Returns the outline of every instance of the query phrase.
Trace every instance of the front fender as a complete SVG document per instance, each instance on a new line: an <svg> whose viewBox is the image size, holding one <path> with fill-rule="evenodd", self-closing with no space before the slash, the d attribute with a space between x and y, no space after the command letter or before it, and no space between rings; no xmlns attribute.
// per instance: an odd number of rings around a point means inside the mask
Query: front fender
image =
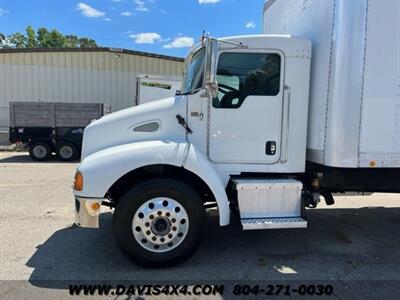
<svg viewBox="0 0 400 300"><path fill-rule="evenodd" d="M212 192L216 200L218 208L219 214L219 220L220 226L224 226L230 224L230 214L229 203L225 189L222 181L215 168L193 144L191 144L186 158L184 164L184 168L200 177L208 186Z"/></svg>
<svg viewBox="0 0 400 300"><path fill-rule="evenodd" d="M77 169L83 174L83 191L74 191L76 196L92 198L103 198L110 187L122 176L133 170L147 165L162 164L167 164L181 167L189 149L189 145L186 141L180 142L157 141L151 141L139 142L111 147L97 152L85 158Z"/></svg>
<svg viewBox="0 0 400 300"><path fill-rule="evenodd" d="M83 175L84 187L82 191L74 191L75 195L80 197L95 198L103 198L111 186L120 178L127 173L144 166L160 164L164 164L182 167L195 174L205 182L212 192L216 200L220 217L219 222L221 226L228 225L230 220L230 213L228 200L223 183L216 171L214 167L194 145L189 144L185 141L179 142L155 141L146 141L112 147L97 152L85 158L78 168Z"/></svg>

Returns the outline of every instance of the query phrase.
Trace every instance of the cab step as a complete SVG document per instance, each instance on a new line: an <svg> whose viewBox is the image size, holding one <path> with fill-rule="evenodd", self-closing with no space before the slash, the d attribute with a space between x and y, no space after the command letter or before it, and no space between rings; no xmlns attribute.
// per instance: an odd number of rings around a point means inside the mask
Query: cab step
<svg viewBox="0 0 400 300"><path fill-rule="evenodd" d="M270 229L296 228L306 228L308 223L306 220L301 217L274 217L272 218L251 218L241 219L243 230L249 230Z"/></svg>
<svg viewBox="0 0 400 300"><path fill-rule="evenodd" d="M239 178L233 180L237 193L237 199L243 230L266 229L291 228L307 228L307 222L302 216L302 190L303 186L301 181L291 178Z"/></svg>

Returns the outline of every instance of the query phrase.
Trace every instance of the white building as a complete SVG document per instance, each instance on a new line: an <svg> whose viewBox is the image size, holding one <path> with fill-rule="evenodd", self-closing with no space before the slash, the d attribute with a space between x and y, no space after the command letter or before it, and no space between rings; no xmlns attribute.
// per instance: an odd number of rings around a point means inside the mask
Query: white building
<svg viewBox="0 0 400 300"><path fill-rule="evenodd" d="M182 58L160 55L128 50L104 48L95 48L91 49L0 49L0 132L8 132L9 122L9 101L74 102L103 102L111 105L112 111L118 110L132 106L136 104L137 77L143 74L164 76L181 79L184 68L184 63Z"/></svg>

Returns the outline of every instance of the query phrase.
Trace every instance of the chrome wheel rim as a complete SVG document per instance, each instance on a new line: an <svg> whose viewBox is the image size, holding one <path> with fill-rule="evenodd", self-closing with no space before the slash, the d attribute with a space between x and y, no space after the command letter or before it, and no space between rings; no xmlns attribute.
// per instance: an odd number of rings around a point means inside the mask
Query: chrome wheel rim
<svg viewBox="0 0 400 300"><path fill-rule="evenodd" d="M47 150L45 146L41 145L38 145L33 148L33 153L35 157L40 158L44 158L47 154Z"/></svg>
<svg viewBox="0 0 400 300"><path fill-rule="evenodd" d="M60 154L63 158L68 159L72 157L73 153L73 151L71 147L67 146L62 146L60 149Z"/></svg>
<svg viewBox="0 0 400 300"><path fill-rule="evenodd" d="M148 200L138 208L134 215L132 223L132 230L134 237L138 243L140 245L148 251L160 253L172 250L181 244L187 235L189 227L189 222L188 215L184 207L178 202L170 198L159 197Z"/></svg>

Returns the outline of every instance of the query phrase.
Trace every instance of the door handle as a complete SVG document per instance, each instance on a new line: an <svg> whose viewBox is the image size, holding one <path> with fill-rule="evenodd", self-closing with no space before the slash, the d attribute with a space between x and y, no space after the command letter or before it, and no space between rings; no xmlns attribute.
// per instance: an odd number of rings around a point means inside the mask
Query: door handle
<svg viewBox="0 0 400 300"><path fill-rule="evenodd" d="M272 156L276 154L276 142L274 141L268 141L267 140L266 145L265 151L266 155L272 155Z"/></svg>

